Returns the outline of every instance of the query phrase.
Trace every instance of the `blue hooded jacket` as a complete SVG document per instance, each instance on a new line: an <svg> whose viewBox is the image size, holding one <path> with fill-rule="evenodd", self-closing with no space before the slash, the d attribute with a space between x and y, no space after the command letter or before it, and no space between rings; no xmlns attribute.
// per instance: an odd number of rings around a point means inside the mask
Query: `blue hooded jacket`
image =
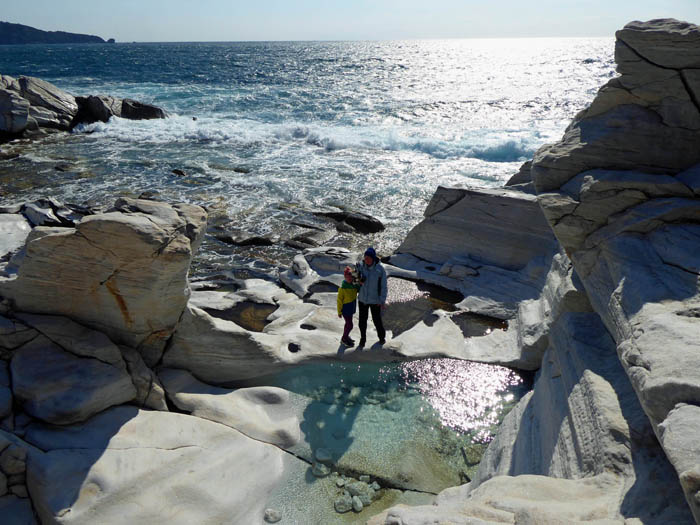
<svg viewBox="0 0 700 525"><path fill-rule="evenodd" d="M388 292L387 285L387 277L386 272L382 265L373 248L369 248L364 254L373 258L374 262L371 266L367 266L364 261L360 264L359 269L361 275L364 280L358 296L359 301L366 304L385 304Z"/></svg>

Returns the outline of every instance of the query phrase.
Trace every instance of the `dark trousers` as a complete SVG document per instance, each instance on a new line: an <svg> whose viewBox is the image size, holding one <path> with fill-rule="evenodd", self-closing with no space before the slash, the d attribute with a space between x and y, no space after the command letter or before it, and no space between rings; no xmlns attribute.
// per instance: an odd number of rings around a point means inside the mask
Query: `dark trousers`
<svg viewBox="0 0 700 525"><path fill-rule="evenodd" d="M359 328L362 339L366 339L366 334L368 315L368 311L371 311L373 322L380 340L385 340L385 330L383 326L381 315L381 305L377 304L366 304L359 301Z"/></svg>
<svg viewBox="0 0 700 525"><path fill-rule="evenodd" d="M351 331L353 327L353 315L355 314L343 314L343 317L345 321L344 331L343 334L342 339L344 339L348 338Z"/></svg>

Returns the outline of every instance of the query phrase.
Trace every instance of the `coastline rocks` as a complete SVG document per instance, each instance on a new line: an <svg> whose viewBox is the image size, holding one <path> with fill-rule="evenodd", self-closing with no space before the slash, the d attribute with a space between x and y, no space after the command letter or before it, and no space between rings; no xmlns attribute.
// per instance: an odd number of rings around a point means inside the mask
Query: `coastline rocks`
<svg viewBox="0 0 700 525"><path fill-rule="evenodd" d="M152 366L159 360L166 341L170 336L186 304L188 296L187 274L192 255L201 241L206 222L206 212L197 206L175 205L132 199L119 199L110 212L86 217L73 229L36 227L30 235L25 248L26 252L16 278L0 280L0 295L12 300L17 310L25 312L63 315L106 334L115 342L138 349L147 365Z"/></svg>
<svg viewBox="0 0 700 525"><path fill-rule="evenodd" d="M120 349L133 384L136 389L136 398L132 401L140 408L149 408L154 410L169 411L166 400L165 391L157 376L144 362L140 354L133 348L122 346Z"/></svg>
<svg viewBox="0 0 700 525"><path fill-rule="evenodd" d="M10 138L20 136L25 132L34 133L50 130L58 130L67 131L81 123L106 122L113 116L134 120L167 118L167 114L163 109L130 99L120 99L104 95L81 97L76 97L39 78L22 76L17 79L7 76L0 75L0 133Z"/></svg>
<svg viewBox="0 0 700 525"><path fill-rule="evenodd" d="M291 267L286 270L279 273L279 278L281 282L302 298L308 294L310 286L317 282L319 278L318 274L311 268L304 255L301 254L294 257Z"/></svg>
<svg viewBox="0 0 700 525"><path fill-rule="evenodd" d="M681 456L676 448L684 433L700 425L700 414L680 407L700 405L700 347L696 335L700 329L695 312L700 302L699 268L696 255L700 241L700 201L697 194L697 167L700 160L700 111L696 70L700 65L700 27L670 19L630 23L617 33L616 58L621 76L603 87L590 107L578 115L560 142L543 148L535 155L532 172L542 208L559 240L570 255L593 306L615 340L618 356L669 458L677 472L696 520L700 520L697 477L691 465L700 462L697 450L691 447Z"/></svg>

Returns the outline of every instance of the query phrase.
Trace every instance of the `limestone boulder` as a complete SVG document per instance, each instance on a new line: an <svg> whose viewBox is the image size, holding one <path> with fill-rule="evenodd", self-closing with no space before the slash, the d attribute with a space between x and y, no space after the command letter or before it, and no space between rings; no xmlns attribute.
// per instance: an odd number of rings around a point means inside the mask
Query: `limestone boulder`
<svg viewBox="0 0 700 525"><path fill-rule="evenodd" d="M407 253L428 261L441 264L456 256L469 257L477 261L509 270L521 270L534 258L553 251L556 241L535 197L518 191L504 189L492 190L454 189L439 187L424 212L425 218L421 223L412 229L398 249L397 253Z"/></svg>
<svg viewBox="0 0 700 525"><path fill-rule="evenodd" d="M368 525L421 525L429 523L488 524L505 523L542 524L585 523L600 525L622 525L626 523L624 518L610 508L620 487L619 481L612 475L607 474L596 477L578 480L559 480L543 476L530 475L513 477L505 476L494 478L477 489L466 499L452 489L448 489L439 495L434 505L410 507L405 505L397 505L366 521Z"/></svg>
<svg viewBox="0 0 700 525"><path fill-rule="evenodd" d="M0 282L0 295L13 300L16 309L23 312L62 315L105 334L114 342L137 348L148 366L156 363L184 308L189 294L187 275L192 255L199 245L205 229L206 214L202 208L190 205L170 205L159 202L120 198L109 212L86 217L73 228L49 229L35 228L27 241L25 255L16 277Z"/></svg>
<svg viewBox="0 0 700 525"><path fill-rule="evenodd" d="M39 336L14 352L10 366L12 378L12 389L16 400L20 402L25 412L31 416L55 424L68 424L84 420L111 406L129 402L135 397L136 391L128 374L123 370L94 358L79 357L64 350L44 336Z"/></svg>
<svg viewBox="0 0 700 525"><path fill-rule="evenodd" d="M5 89L0 89L0 132L10 134L17 134L21 133L27 128L29 121L29 102L20 96L15 92Z"/></svg>
<svg viewBox="0 0 700 525"><path fill-rule="evenodd" d="M158 374L167 392L168 396L179 409L198 417L224 424L241 432L251 438L287 449L297 444L301 438L300 423L291 400L292 395L289 391L274 387L255 387L232 390L213 387L197 380L189 372L173 369L162 369Z"/></svg>

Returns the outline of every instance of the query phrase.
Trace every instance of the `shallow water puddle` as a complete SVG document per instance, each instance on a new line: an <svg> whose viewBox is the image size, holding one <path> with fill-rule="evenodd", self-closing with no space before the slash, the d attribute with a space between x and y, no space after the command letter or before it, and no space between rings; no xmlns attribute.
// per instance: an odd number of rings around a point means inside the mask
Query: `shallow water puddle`
<svg viewBox="0 0 700 525"><path fill-rule="evenodd" d="M304 365L267 378L252 381L240 386L267 385L280 387L301 395L299 411L304 442L290 451L311 462L315 453L321 449L331 454L333 471L357 477L366 473L385 487L433 493L466 482L474 475L482 454L503 418L526 391L525 380L508 368L450 359L426 359L411 362L384 364L357 364L337 363Z"/></svg>

